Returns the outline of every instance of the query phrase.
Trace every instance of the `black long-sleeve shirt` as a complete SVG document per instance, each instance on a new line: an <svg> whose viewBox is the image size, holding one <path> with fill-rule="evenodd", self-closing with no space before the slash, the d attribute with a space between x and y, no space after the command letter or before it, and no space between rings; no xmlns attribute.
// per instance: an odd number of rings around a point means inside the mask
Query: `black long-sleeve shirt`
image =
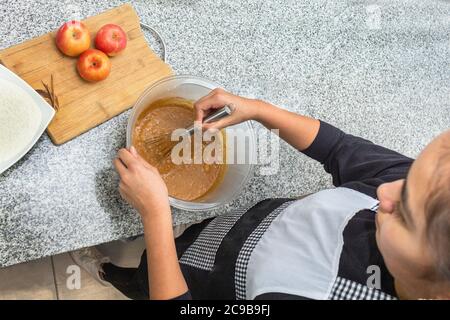
<svg viewBox="0 0 450 320"><path fill-rule="evenodd" d="M309 148L303 152L305 154L323 164L326 171L332 175L334 187L347 187L376 198L376 190L380 184L405 178L413 160L392 150L382 147L362 138L347 134L331 125L325 122L321 122L320 129L315 140Z"/></svg>
<svg viewBox="0 0 450 320"><path fill-rule="evenodd" d="M405 178L413 160L396 152L374 144L367 140L347 134L325 122L321 122L318 134L311 146L302 152L323 164L326 171L332 175L335 189L326 190L299 200L285 199L268 199L243 209L194 225L175 241L183 274L191 291L182 297L199 299L388 299L396 297L393 279L386 267L375 240L375 222L376 190L380 184ZM143 275L143 288L147 287L145 252L140 268ZM371 282L372 271L377 272L379 281Z"/></svg>

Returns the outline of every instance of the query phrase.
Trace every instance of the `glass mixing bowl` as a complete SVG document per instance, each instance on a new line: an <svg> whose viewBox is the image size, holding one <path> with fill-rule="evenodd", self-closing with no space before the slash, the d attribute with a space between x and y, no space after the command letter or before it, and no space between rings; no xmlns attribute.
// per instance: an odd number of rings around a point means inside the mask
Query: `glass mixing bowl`
<svg viewBox="0 0 450 320"><path fill-rule="evenodd" d="M250 122L245 122L231 126L225 129L226 146L232 148L234 156L232 160L228 163L221 183L217 185L214 189L200 198L193 201L185 201L177 198L169 197L169 202L173 207L189 211L198 211L215 209L230 202L242 191L252 173L256 157L256 140L254 131ZM131 146L133 139L133 131L135 124L141 112L153 102L162 98L177 97L195 101L206 95L212 90L218 86L209 80L194 76L184 75L177 75L164 78L147 88L138 99L133 108L128 121L127 134L127 147ZM229 139L234 139L237 133L245 135L245 144L234 143Z"/></svg>

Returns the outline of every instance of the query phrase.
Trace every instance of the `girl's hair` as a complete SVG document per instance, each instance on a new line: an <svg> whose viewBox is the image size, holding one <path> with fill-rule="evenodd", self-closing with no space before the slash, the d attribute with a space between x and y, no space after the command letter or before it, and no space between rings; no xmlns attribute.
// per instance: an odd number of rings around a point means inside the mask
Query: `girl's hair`
<svg viewBox="0 0 450 320"><path fill-rule="evenodd" d="M431 247L434 258L437 263L436 270L437 275L440 280L447 281L450 283L450 180L447 189L447 190L440 189L428 199L425 207L427 219L427 236Z"/></svg>
<svg viewBox="0 0 450 320"><path fill-rule="evenodd" d="M450 284L450 134L449 138L445 139L442 147L443 151L440 155L433 177L431 192L425 204L426 228L426 233L434 258L437 263L436 268L436 276L441 281L446 281Z"/></svg>

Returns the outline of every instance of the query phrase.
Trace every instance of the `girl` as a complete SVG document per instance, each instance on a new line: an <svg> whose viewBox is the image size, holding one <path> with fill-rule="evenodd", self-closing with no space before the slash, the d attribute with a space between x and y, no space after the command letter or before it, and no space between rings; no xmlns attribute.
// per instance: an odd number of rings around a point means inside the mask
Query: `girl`
<svg viewBox="0 0 450 320"><path fill-rule="evenodd" d="M125 269L114 266L92 250L80 251L74 255L76 261L87 269L103 283L110 283L132 299L344 299L449 298L450 286L450 177L449 163L450 147L450 131L443 134L430 143L415 161L400 154L344 132L322 121L292 113L265 102L239 97L217 88L195 103L196 120L200 122L209 111L227 105L231 107L233 114L216 122L204 125L205 129L218 129L251 119L258 121L269 129L279 129L280 137L300 151L323 164L326 171L332 175L335 188L318 192L299 199L265 199L246 210L239 210L189 227L183 235L174 240L167 188L156 169L143 160L134 148L120 150L114 164L121 178L119 189L122 196L140 212L145 232L146 249L138 269Z"/></svg>

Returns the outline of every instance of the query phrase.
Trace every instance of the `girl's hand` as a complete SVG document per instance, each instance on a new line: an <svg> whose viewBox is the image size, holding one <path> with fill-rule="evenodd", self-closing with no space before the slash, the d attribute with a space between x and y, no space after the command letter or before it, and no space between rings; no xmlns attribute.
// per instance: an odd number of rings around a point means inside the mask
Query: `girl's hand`
<svg viewBox="0 0 450 320"><path fill-rule="evenodd" d="M179 265L172 228L172 219L170 212L167 187L156 169L139 156L135 148L131 146L130 150L124 149L119 150L118 157L113 161L121 179L119 190L123 198L139 211L141 215L144 229L146 248L150 299L171 299L179 296L187 292L188 288Z"/></svg>
<svg viewBox="0 0 450 320"><path fill-rule="evenodd" d="M214 122L202 124L203 130L214 129L219 129L245 121L257 118L258 110L264 103L257 100L245 98L231 94L222 89L218 88L213 90L207 95L198 100L194 105L195 111L195 121L201 122L210 113L216 109L219 109L228 104L232 112L230 115Z"/></svg>
<svg viewBox="0 0 450 320"><path fill-rule="evenodd" d="M134 147L131 147L130 150L124 149L119 150L118 157L114 161L114 165L120 177L119 191L122 197L131 205L139 211L143 219L162 212L170 212L170 208L168 198L168 191L166 186L157 169L149 164L139 155Z"/></svg>

